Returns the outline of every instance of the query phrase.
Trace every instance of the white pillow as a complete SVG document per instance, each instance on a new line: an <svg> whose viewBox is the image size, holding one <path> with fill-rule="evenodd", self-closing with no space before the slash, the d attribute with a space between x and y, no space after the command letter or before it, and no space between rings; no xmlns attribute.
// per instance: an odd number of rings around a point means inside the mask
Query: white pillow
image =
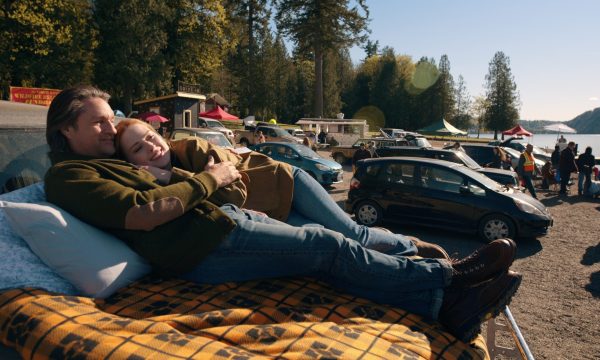
<svg viewBox="0 0 600 360"><path fill-rule="evenodd" d="M5 201L0 201L0 207L4 210L8 222L16 233L24 239L35 254L39 256L45 264L80 290L84 295L99 298L107 297L119 289L149 273L151 269L147 262L128 247L125 243L113 236L81 221L55 205L43 202L38 204L32 203L16 203Z"/></svg>
<svg viewBox="0 0 600 360"><path fill-rule="evenodd" d="M8 224L5 212L0 207L0 291L9 289L30 287L67 295L78 295L78 291L75 287L44 264L38 256L33 253L26 242L14 232ZM46 200L42 182L0 195L0 200L16 202L37 202Z"/></svg>

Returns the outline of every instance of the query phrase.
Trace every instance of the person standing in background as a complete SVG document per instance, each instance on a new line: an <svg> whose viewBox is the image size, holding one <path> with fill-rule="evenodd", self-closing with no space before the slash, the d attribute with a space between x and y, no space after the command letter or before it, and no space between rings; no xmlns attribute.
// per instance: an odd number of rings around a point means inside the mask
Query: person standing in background
<svg viewBox="0 0 600 360"><path fill-rule="evenodd" d="M533 153L533 145L527 143L526 150L521 154L517 168L517 172L520 177L529 191L532 197L537 198L535 188L533 184L532 179L536 171L535 164L535 159Z"/></svg>
<svg viewBox="0 0 600 360"><path fill-rule="evenodd" d="M577 165L579 170L578 183L578 195L589 195L589 191L591 183L592 177L592 170L595 165L595 158L592 154L592 149L589 145L585 150L584 154L580 155L577 161Z"/></svg>
<svg viewBox="0 0 600 360"><path fill-rule="evenodd" d="M577 173L578 169L577 165L575 161L575 153L574 155L575 143L573 142L569 142L567 147L561 152L559 163L559 167L561 186L559 193L566 195L567 191L567 186L569 182L571 173L573 172Z"/></svg>

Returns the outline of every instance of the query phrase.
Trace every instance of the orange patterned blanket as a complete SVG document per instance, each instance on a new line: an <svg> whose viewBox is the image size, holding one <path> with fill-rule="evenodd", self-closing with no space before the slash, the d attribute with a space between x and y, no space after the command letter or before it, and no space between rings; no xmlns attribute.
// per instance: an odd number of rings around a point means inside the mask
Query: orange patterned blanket
<svg viewBox="0 0 600 360"><path fill-rule="evenodd" d="M278 279L217 285L198 285L181 280L162 280L146 278L123 289L105 300L59 295L32 289L15 289L0 294L0 341L7 346L15 348L23 358L48 359L80 358L99 359L234 359L267 358L296 359L317 358L330 359L489 359L481 336L472 344L462 343L443 330L441 326L396 308L379 305L331 290L326 284L308 278Z"/></svg>

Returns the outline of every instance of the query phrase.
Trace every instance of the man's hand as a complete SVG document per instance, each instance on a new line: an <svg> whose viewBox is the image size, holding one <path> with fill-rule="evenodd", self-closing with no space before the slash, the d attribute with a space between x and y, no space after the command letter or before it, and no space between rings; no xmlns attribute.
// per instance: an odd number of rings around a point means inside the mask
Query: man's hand
<svg viewBox="0 0 600 360"><path fill-rule="evenodd" d="M205 166L204 170L211 174L217 181L218 187L220 188L230 184L240 179L241 175L239 171L235 168L232 162L228 161L222 162L215 164L213 156L209 156L207 165Z"/></svg>

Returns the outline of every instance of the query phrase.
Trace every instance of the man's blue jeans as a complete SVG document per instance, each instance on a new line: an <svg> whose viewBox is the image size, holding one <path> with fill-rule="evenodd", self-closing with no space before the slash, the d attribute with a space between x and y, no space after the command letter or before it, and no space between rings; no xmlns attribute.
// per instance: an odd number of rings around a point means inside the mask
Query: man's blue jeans
<svg viewBox="0 0 600 360"><path fill-rule="evenodd" d="M526 187L529 191L532 197L537 198L535 187L534 187L531 175L523 174L522 177Z"/></svg>
<svg viewBox="0 0 600 360"><path fill-rule="evenodd" d="M403 235L390 233L358 224L347 214L343 211L319 183L307 173L301 169L294 167L293 171L294 181L294 188L292 210L285 223L295 226L305 226L311 224L318 224L342 234L346 237L357 241L366 248L389 254L415 255L417 250L415 245Z"/></svg>
<svg viewBox="0 0 600 360"><path fill-rule="evenodd" d="M220 208L236 222L237 226L215 250L209 255L190 273L185 274L183 278L200 283L217 283L292 276L313 276L327 281L334 287L355 296L364 297L376 302L393 305L423 316L436 319L443 299L443 288L450 284L452 271L449 261L440 259L413 259L400 255L390 255L366 248L357 242L334 231L319 227L295 227L249 210L242 210L231 204L226 204Z"/></svg>

